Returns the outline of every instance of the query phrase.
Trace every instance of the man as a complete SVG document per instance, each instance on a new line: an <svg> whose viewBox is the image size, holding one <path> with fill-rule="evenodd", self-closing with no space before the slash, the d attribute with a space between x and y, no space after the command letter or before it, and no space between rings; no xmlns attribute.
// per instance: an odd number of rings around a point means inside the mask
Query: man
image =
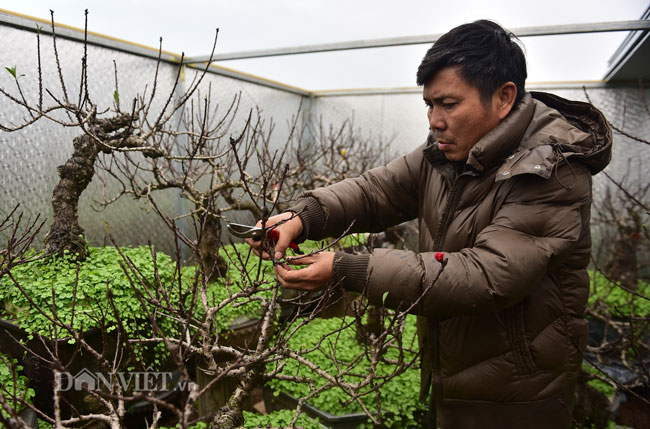
<svg viewBox="0 0 650 429"><path fill-rule="evenodd" d="M446 428L570 428L575 382L588 336L584 317L589 281L591 176L606 167L611 157L611 132L602 114L589 104L568 101L549 94L524 92L526 69L524 54L512 35L493 22L479 21L457 27L440 38L428 51L417 72L417 83L422 86L430 127L428 142L405 156L353 179L304 194L290 211L268 219L270 225L299 213L280 226L275 258L281 258L290 241L337 236L354 221L353 231L376 231L416 217L419 222L419 253L398 250L376 249L370 256L325 252L299 260L306 268L295 270L285 265L275 266L278 279L287 289L318 290L335 281L347 290L365 294L372 303L380 305L386 291L386 307L401 308L424 296L413 312L419 315L418 327L423 355L422 394L431 393L440 427ZM433 282L441 267L441 259L445 265L439 279Z"/></svg>

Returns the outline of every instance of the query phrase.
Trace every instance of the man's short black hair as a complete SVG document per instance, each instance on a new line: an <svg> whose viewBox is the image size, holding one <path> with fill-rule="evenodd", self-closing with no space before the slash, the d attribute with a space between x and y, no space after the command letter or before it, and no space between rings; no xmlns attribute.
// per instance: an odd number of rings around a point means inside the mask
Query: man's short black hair
<svg viewBox="0 0 650 429"><path fill-rule="evenodd" d="M427 52L420 65L417 72L417 85L423 86L442 69L449 66L459 66L459 73L466 81L478 89L483 102L488 102L497 88L504 83L511 81L517 86L516 106L525 93L525 80L527 76L525 56L515 35L490 20L480 20L470 23L461 25L451 30L439 38Z"/></svg>

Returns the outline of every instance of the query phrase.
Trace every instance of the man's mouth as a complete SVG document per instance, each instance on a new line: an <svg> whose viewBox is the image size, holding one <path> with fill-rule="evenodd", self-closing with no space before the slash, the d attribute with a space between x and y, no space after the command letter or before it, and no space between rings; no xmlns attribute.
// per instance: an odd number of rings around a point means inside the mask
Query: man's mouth
<svg viewBox="0 0 650 429"><path fill-rule="evenodd" d="M440 150L444 151L450 148L451 148L452 144L443 140L437 139L438 146L439 150Z"/></svg>

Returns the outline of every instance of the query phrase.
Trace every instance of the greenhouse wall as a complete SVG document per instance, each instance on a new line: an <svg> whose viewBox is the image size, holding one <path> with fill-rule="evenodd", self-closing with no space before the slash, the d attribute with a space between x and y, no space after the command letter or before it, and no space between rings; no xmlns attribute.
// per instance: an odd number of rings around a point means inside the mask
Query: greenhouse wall
<svg viewBox="0 0 650 429"><path fill-rule="evenodd" d="M385 139L392 139L394 150L398 153L404 153L415 148L426 140L428 129L425 106L420 93L395 94L328 96L317 98L316 111L335 122L354 116L356 125ZM650 108L646 100L650 100L650 89L639 86L614 86L586 84L575 84L558 86L539 86L531 85L527 89L531 91L546 91L571 100L587 101L587 97L597 108L601 110L613 125L631 135L646 141L650 141ZM613 157L607 171L617 179L626 174L632 178L641 173L641 165L650 163L650 151L646 145L631 138L614 131ZM627 165L632 158L632 166Z"/></svg>
<svg viewBox="0 0 650 429"><path fill-rule="evenodd" d="M6 213L18 204L26 217L51 218L51 200L53 188L58 181L57 166L64 164L73 152L73 139L83 132L77 127L70 128L44 118L21 130L9 133L0 131L0 191L3 197L0 203L0 212ZM110 244L106 233L106 222L110 225L111 234L123 245L146 244L149 239L161 250L173 251L170 237L163 223L146 202L138 202L124 197L104 208L96 200L102 200L102 182L97 176L83 193L79 205L79 221L90 243L96 245ZM276 125L273 132L273 142L279 145L286 141L289 128L286 124L299 114L304 97L291 92L232 78L211 72L204 77L195 98L205 97L210 90L211 104L217 107L217 118L231 105L234 99L238 99L238 111L226 139L241 132L251 110L259 110L267 125L272 120ZM88 48L88 88L91 99L101 109L112 108L115 87L115 67L118 75L119 99L123 110L129 111L133 98L146 91L151 93L157 64L156 59L91 44ZM2 53L3 67L15 67L25 96L31 101L38 99L36 32L0 25L0 37L3 41ZM57 48L67 93L74 103L78 97L83 43L58 37ZM41 34L41 61L43 65L43 87L56 89L52 96L63 100L52 44L52 36ZM174 86L179 69L178 65L161 61L157 81L157 94L152 107L152 118L161 110ZM6 126L17 125L30 119L29 112L3 95L0 99L0 123ZM167 213L180 212L184 203L175 190L156 194L156 203ZM3 69L0 75L0 87L17 96L16 86L12 76ZM182 73L182 82L187 88L199 70L186 67ZM54 118L64 122L67 118L62 112L54 112ZM44 105L50 104L51 96L44 94ZM118 189L109 186L109 193Z"/></svg>
<svg viewBox="0 0 650 429"><path fill-rule="evenodd" d="M413 90L379 93L313 93L217 67L211 67L200 87L201 96L210 92L213 105L218 103L220 111L227 108L235 97L240 97L238 113L231 129L234 134L243 127L250 110L258 110L265 120L275 123L272 142L279 148L286 142L290 124L296 115L302 123L306 121L314 128L319 122L336 126L344 121L351 121L360 135L383 142L390 141L393 155L406 153L424 142L428 131L425 108L420 92ZM58 180L57 167L65 162L72 152L72 141L81 131L77 128L67 128L53 121L42 119L22 130L10 133L0 131L0 191L3 197L0 203L0 212L6 213L17 204L26 216L51 217L51 191ZM123 198L103 210L94 200L101 197L101 181L96 177L81 198L79 216L88 239L94 246L107 244L106 223L110 224L111 232L122 245L145 244L150 239L159 249L171 252L173 248L164 225L147 204ZM123 110L137 94L151 90L157 64L155 57L94 44L88 46L88 72L89 92L93 102L102 108L111 108L114 99L116 68L119 86L119 97ZM647 90L636 87L592 86L585 90L579 85L571 87L552 87L545 89L568 99L586 100L586 91L594 105L602 110L611 122L631 134L646 140L650 140L650 113L645 102L650 95ZM16 67L25 96L31 100L38 95L36 35L35 31L8 25L0 25L2 67ZM615 133L614 159L608 170L616 177L641 175L641 166L650 161L650 153L643 144ZM78 97L80 72L84 46L80 41L60 38L57 47L67 91L73 100ZM41 34L41 57L44 87L58 89L50 97L63 98L52 47L52 36ZM179 69L179 65L163 60L158 71L157 94L152 108L161 109L174 86ZM0 99L0 124L18 124L29 118L29 112L6 97ZM183 203L175 191L157 197L157 202L164 210L181 211ZM0 87L16 95L14 78L3 70L0 74ZM181 73L183 86L190 85L197 69L185 67ZM65 122L65 116L58 112L54 117ZM601 177L596 180L596 193L601 187Z"/></svg>

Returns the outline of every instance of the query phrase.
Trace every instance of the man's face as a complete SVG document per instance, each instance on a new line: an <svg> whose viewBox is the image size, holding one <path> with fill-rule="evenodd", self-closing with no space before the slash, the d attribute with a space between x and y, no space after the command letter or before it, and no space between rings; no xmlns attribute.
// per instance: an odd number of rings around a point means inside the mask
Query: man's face
<svg viewBox="0 0 650 429"><path fill-rule="evenodd" d="M462 161L466 160L471 149L484 135L498 125L501 120L494 98L487 105L482 102L477 88L467 82L458 72L458 66L451 66L442 69L423 86L423 97L428 109L427 114L431 129L435 134L440 149L449 161Z"/></svg>

